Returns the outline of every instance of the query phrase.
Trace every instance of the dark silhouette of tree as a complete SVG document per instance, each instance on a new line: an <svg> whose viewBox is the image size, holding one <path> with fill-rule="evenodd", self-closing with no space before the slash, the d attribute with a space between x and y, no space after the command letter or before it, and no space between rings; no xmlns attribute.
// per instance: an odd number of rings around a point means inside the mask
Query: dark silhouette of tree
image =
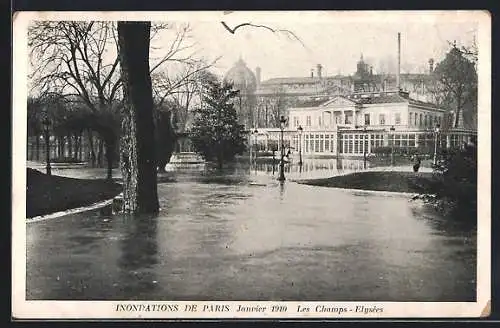
<svg viewBox="0 0 500 328"><path fill-rule="evenodd" d="M117 131L115 121L109 118L114 116L114 104L122 100L122 80L120 74L120 66L116 22L102 21L35 21L31 25L28 30L30 54L33 70L30 75L32 87L31 92L46 95L52 95L78 101L86 105L92 113L92 117L80 121L85 123L96 122L95 126L90 129L89 138L93 166L96 158L94 149L95 139L92 132L97 132L97 163L102 164L103 145L108 163L108 178L113 164L108 161L113 160L119 135L112 136ZM157 56L151 54L151 62L150 73L160 69L166 62L172 62L193 65L199 62L194 58L193 44L187 42L191 30L188 24L178 26L174 24L153 24L151 28L150 42L164 30L171 29L175 35L169 44L159 48L149 47L153 50L161 54Z"/></svg>
<svg viewBox="0 0 500 328"><path fill-rule="evenodd" d="M120 163L123 180L123 195L124 199L123 210L128 213L154 213L159 211L159 205L157 191L157 170L154 144L155 140L152 91L149 61L151 22L127 22L119 21L118 28L119 58L122 72L121 77L123 83L124 97L124 105L122 115L122 134L120 148Z"/></svg>
<svg viewBox="0 0 500 328"><path fill-rule="evenodd" d="M435 205L440 210L446 213L452 213L454 218L471 222L476 224L477 216L477 142L472 142L459 149L449 149L441 155L442 159L434 169L435 173L431 183L421 187L420 195L416 196L415 198L424 200L426 202Z"/></svg>
<svg viewBox="0 0 500 328"><path fill-rule="evenodd" d="M437 84L435 88L440 97L440 102L444 105L453 110L455 115L452 127L458 127L460 117L466 110L468 115L463 115L465 117L477 112L477 85L478 81L476 69L474 63L467 59L462 52L454 44L442 62L437 64L434 74Z"/></svg>
<svg viewBox="0 0 500 328"><path fill-rule="evenodd" d="M169 101L165 101L160 105L156 104L154 112L155 128L156 163L156 165L159 171L164 171L166 164L168 164L175 147L177 136L175 128L175 120L173 116L178 110L175 104Z"/></svg>
<svg viewBox="0 0 500 328"><path fill-rule="evenodd" d="M214 63L208 64L199 61L194 64L185 64L179 72L175 76L169 75L164 72L160 72L152 75L154 100L155 106L155 115L157 158L158 170L164 170L165 166L169 161L177 143L179 135L185 132L189 112L198 98L202 91L202 86L208 75L207 70Z"/></svg>
<svg viewBox="0 0 500 328"><path fill-rule="evenodd" d="M35 156L31 155L34 159L39 160L40 158L40 137L43 133L42 119L42 109L43 105L39 98L28 97L27 104L27 136L33 138L35 142Z"/></svg>
<svg viewBox="0 0 500 328"><path fill-rule="evenodd" d="M234 159L236 154L241 154L245 149L244 127L239 124L233 100L237 97L238 91L233 90L233 85L226 82L211 81L207 81L205 88L207 93L203 98L203 105L194 111L194 122L189 132L193 146L206 160L212 161L216 161L219 169L223 167L224 162Z"/></svg>

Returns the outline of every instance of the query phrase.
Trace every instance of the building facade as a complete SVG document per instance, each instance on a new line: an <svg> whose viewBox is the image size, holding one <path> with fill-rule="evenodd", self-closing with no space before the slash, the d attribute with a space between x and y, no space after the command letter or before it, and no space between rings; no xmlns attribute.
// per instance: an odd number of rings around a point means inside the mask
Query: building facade
<svg viewBox="0 0 500 328"><path fill-rule="evenodd" d="M293 154L300 152L305 156L326 156L339 157L362 156L377 152L377 148L391 147L400 151L408 152L431 153L437 142L440 147L453 148L460 147L472 141L476 134L474 131L462 129L450 129L448 124L449 118L445 110L441 109L430 103L410 98L408 93L395 91L356 93L346 96L337 96L325 101L321 99L290 108L288 112L287 126L284 131L284 146L290 148ZM280 140L281 130L276 128L270 129L260 129L256 141L261 149L276 150Z"/></svg>
<svg viewBox="0 0 500 328"><path fill-rule="evenodd" d="M432 85L433 59L429 60L428 73L407 73L399 74L399 82L396 74L374 73L373 67L365 63L362 54L357 64L357 71L350 75L338 75L326 76L323 72L323 65L317 64L315 68L311 69L310 74L296 77L283 77L273 78L261 81L262 72L261 68L257 66L253 72L241 57L225 75L225 80L234 83L235 89L240 90L240 96L235 104L244 125L250 127L278 127L280 115L288 115L287 109L318 98L327 100L335 96L346 96L353 93L372 92L383 92L397 89L398 82L401 89L407 91L411 98L426 102L433 102Z"/></svg>

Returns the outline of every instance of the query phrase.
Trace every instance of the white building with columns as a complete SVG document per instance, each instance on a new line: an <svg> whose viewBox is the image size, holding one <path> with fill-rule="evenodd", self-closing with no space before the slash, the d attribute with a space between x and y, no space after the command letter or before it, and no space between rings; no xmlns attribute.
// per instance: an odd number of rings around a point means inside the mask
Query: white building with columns
<svg viewBox="0 0 500 328"><path fill-rule="evenodd" d="M284 131L284 143L286 147L290 147L296 155L300 150L304 156L310 155L339 157L360 156L374 152L376 148L385 147L390 147L408 150L415 149L419 152L430 153L435 146L437 139L440 147L450 148L459 147L468 142L476 135L476 131L461 129L447 129L446 111L433 104L409 98L408 93L400 91L387 91L385 92L358 93L326 99L313 100L296 107L288 109L287 126ZM260 129L255 140L261 149L274 150L279 142L281 130L275 129ZM303 129L299 134L299 127Z"/></svg>

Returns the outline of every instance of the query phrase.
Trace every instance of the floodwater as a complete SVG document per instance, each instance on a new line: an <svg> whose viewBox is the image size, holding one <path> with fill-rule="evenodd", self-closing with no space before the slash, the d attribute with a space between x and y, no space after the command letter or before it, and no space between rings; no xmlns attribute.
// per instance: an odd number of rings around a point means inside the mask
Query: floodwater
<svg viewBox="0 0 500 328"><path fill-rule="evenodd" d="M406 195L375 193L302 185L293 181L294 167L288 169L286 183L280 184L267 165L247 169L237 169L221 174L198 170L176 174L176 182L158 184L161 210L157 216L134 218L121 215L105 216L98 210L27 224L27 299L62 300L225 300L394 301L475 301L476 287L476 233L474 228L458 224L459 220L443 217ZM340 171L326 159L321 165L312 165L312 171L324 176L324 170Z"/></svg>

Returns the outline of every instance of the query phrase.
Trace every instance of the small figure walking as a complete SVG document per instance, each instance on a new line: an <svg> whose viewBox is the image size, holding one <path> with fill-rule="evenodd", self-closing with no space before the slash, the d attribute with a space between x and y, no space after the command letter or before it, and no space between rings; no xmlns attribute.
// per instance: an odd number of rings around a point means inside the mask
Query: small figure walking
<svg viewBox="0 0 500 328"><path fill-rule="evenodd" d="M421 164L421 160L419 156L418 155L417 153L414 157L414 161L413 170L414 172L418 172Z"/></svg>

